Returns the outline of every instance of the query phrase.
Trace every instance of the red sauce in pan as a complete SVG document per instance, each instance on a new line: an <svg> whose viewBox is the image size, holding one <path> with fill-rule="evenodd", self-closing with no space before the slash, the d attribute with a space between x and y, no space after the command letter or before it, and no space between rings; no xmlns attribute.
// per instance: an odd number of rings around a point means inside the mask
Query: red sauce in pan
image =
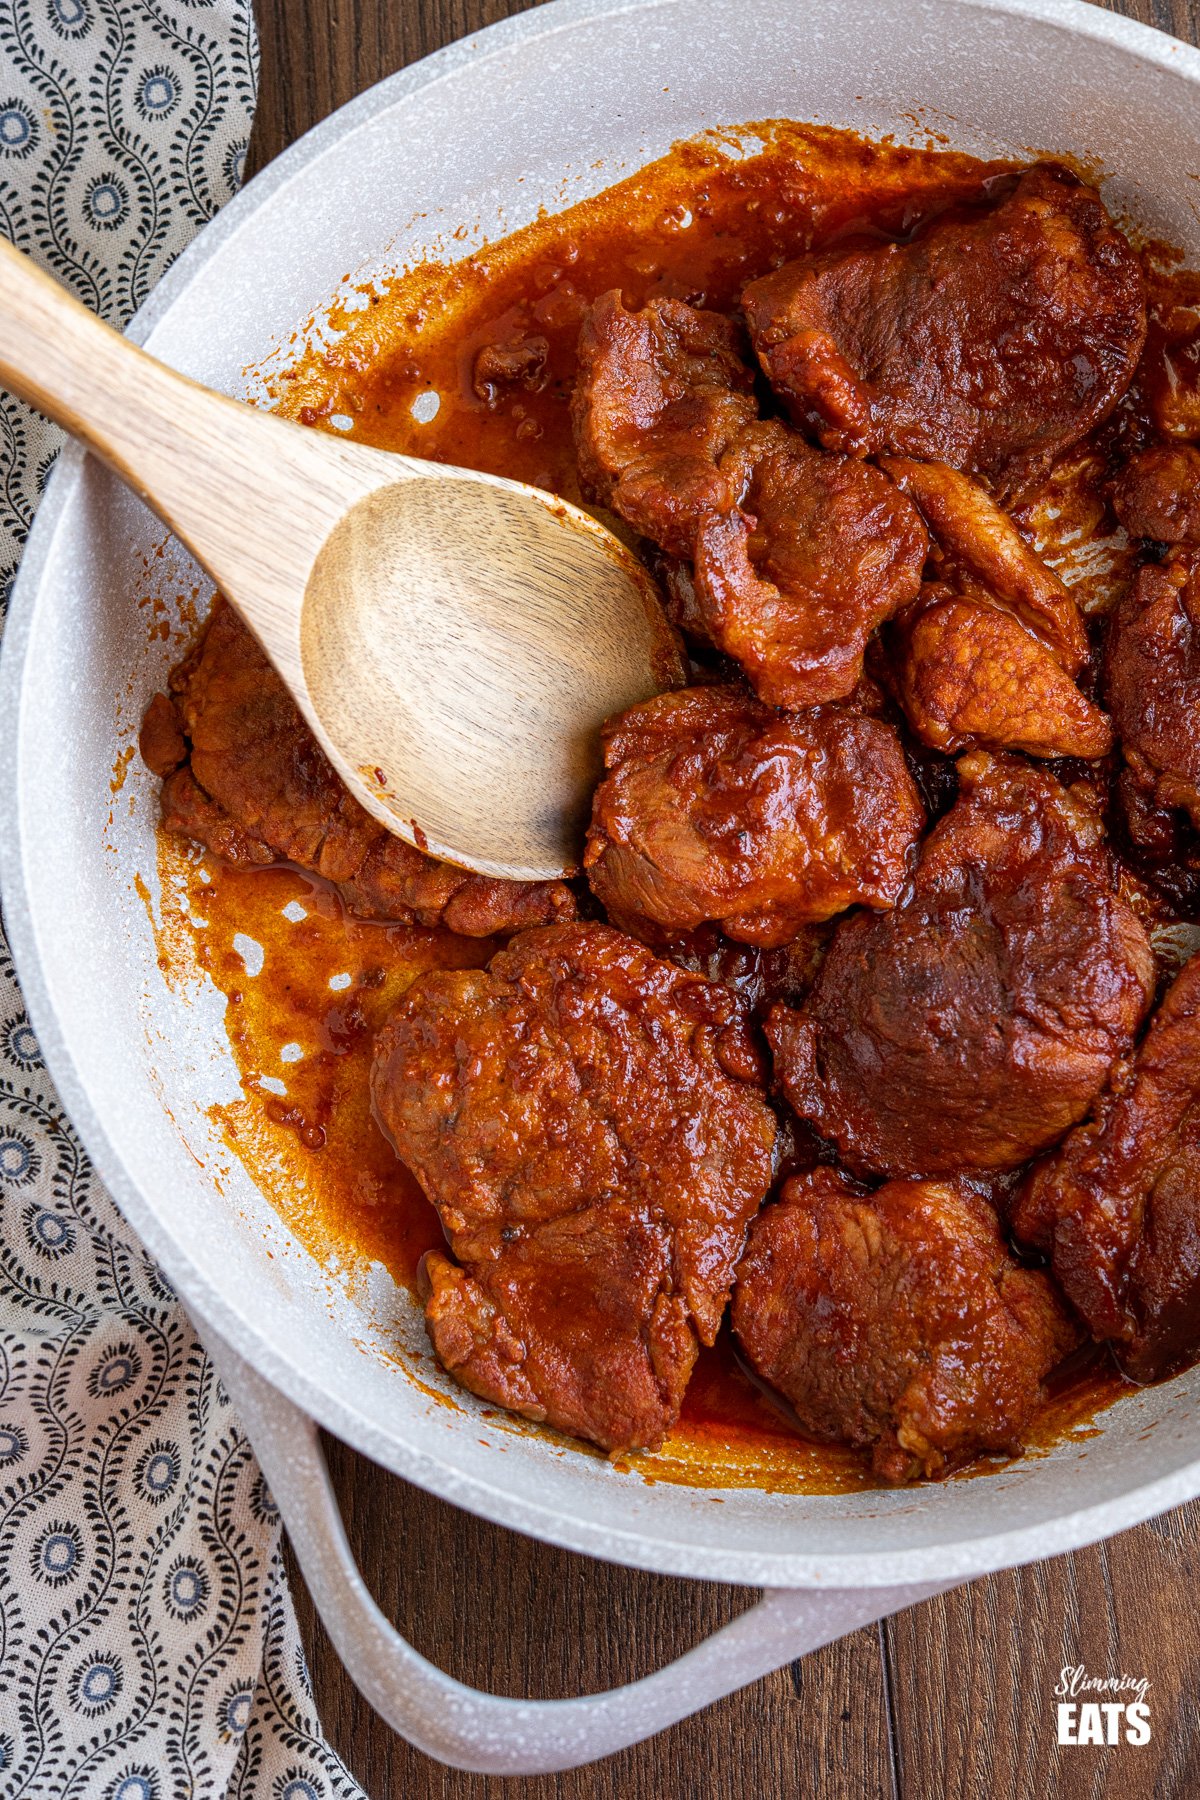
<svg viewBox="0 0 1200 1800"><path fill-rule="evenodd" d="M773 123L686 144L624 183L450 267L422 266L335 320L347 329L333 348L309 354L277 384L280 409L318 427L344 430L365 443L509 475L579 500L568 407L579 318L595 295L618 285L633 306L662 293L716 308L731 307L745 282L798 252L846 238L905 235L938 210L979 204L1011 164L984 164L958 154L874 144L816 128ZM420 1255L443 1240L436 1214L396 1157L371 1113L368 1086L372 1035L406 985L424 968L484 964L496 946L442 932L350 920L333 892L295 869L234 870L185 843L161 840L164 889L185 878L190 919L186 931L164 933L164 954L182 968L198 961L227 999L226 1025L245 1094L219 1112L225 1137L289 1225L319 1259L384 1263L399 1283L414 1288ZM678 1426L661 1452L624 1459L651 1479L835 1493L874 1485L857 1454L809 1442L739 1362L725 1333L712 1351L702 1352ZM1021 519L1072 580L1086 569L1085 606L1101 607L1126 571L1122 546L1092 553L1086 544L1102 534L1101 451L1080 457L1060 478L1055 509ZM1103 1351L1093 1351L1059 1371L1033 1433L1034 1449L1079 1430L1126 1387ZM536 337L545 341L542 365L525 381L477 393L476 360L482 347ZM1161 276L1159 302L1190 298L1196 278ZM234 937L262 947L262 970L252 976ZM1165 904L1146 896L1149 920L1170 920Z"/></svg>

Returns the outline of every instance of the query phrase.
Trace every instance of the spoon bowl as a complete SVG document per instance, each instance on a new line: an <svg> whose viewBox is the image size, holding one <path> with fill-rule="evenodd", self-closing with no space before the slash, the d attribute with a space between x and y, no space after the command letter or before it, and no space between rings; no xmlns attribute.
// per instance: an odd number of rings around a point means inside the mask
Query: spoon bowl
<svg viewBox="0 0 1200 1800"><path fill-rule="evenodd" d="M471 867L484 874L530 880L550 878L576 868L594 787L600 776L599 728L606 718L678 679L677 654L650 579L629 551L589 515L545 493L503 480L451 479L440 469L377 489L349 508L318 552L305 592L300 631L301 666L314 720L339 772L379 820L433 855L459 863L469 845Z"/></svg>
<svg viewBox="0 0 1200 1800"><path fill-rule="evenodd" d="M540 490L501 478L371 449L230 400L170 370L102 323L17 249L0 239L0 381L94 450L165 520L255 632L324 752L353 796L392 832L433 855L489 877L546 880L576 871L600 761L600 730L606 718L684 679L685 663L647 572L625 545L586 512Z"/></svg>

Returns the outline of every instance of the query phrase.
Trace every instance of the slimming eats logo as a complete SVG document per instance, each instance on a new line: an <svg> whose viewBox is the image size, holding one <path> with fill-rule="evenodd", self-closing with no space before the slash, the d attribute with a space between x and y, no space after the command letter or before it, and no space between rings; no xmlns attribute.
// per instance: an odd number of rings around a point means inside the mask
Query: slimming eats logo
<svg viewBox="0 0 1200 1800"><path fill-rule="evenodd" d="M1146 1697L1151 1684L1147 1678L1128 1675L1093 1676L1081 1665L1063 1667L1054 1690L1057 1701L1057 1740L1059 1745L1147 1745L1151 1737L1150 1716Z"/></svg>

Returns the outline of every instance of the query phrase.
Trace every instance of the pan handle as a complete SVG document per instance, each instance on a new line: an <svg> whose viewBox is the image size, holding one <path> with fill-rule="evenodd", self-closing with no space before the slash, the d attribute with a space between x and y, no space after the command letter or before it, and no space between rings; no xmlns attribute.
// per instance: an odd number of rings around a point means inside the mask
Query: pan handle
<svg viewBox="0 0 1200 1800"><path fill-rule="evenodd" d="M767 1590L756 1605L675 1661L646 1678L599 1694L566 1700L528 1701L492 1695L455 1681L418 1653L388 1622L368 1593L347 1541L314 1421L207 1329L205 1340L241 1418L276 1501L315 1606L341 1660L372 1707L394 1730L425 1753L455 1768L493 1775L527 1775L572 1769L634 1744L812 1650L956 1584L947 1582L873 1589Z"/></svg>

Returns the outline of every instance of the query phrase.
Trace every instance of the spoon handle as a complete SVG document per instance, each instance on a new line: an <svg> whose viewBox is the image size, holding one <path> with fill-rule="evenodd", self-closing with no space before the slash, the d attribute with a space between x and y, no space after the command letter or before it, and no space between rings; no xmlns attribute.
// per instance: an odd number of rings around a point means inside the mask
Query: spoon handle
<svg viewBox="0 0 1200 1800"><path fill-rule="evenodd" d="M98 319L27 256L0 238L0 382L60 425L102 458L165 522L236 602L272 652L283 651L296 632L304 585L317 551L349 503L367 487L361 450L219 395L168 368Z"/></svg>

